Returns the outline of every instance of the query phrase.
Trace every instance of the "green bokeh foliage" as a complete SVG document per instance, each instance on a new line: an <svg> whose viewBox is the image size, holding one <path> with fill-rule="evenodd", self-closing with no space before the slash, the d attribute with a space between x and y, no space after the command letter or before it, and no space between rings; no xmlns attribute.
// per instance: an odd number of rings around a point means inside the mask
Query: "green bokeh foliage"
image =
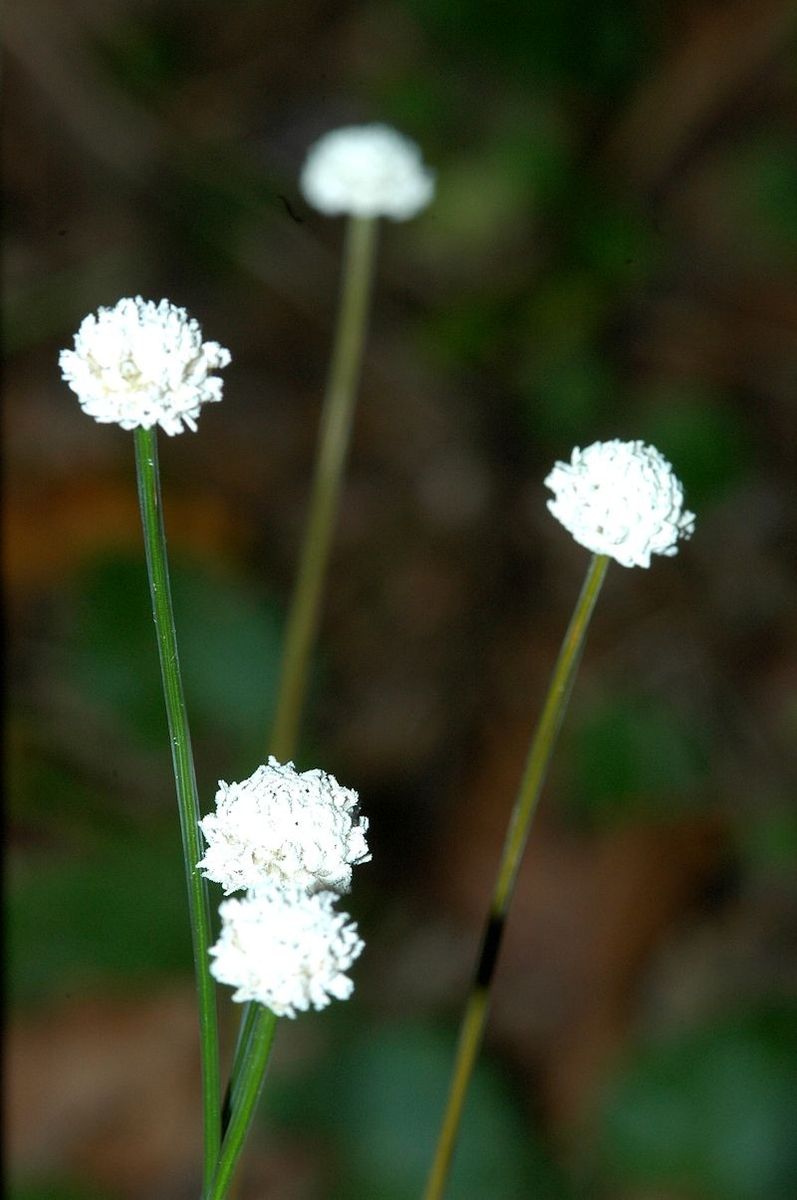
<svg viewBox="0 0 797 1200"><path fill-rule="evenodd" d="M432 1157L450 1074L454 1034L422 1023L405 1020L394 1024L370 1023L338 1030L328 1056L316 1060L311 1070L274 1083L266 1096L267 1120L307 1133L308 1126L339 1150L339 1167L329 1200L413 1200L420 1194ZM564 1180L548 1156L505 1082L487 1058L478 1064L468 1099L447 1197L453 1200L513 1200L532 1195L544 1200L563 1200L569 1193Z"/></svg>
<svg viewBox="0 0 797 1200"><path fill-rule="evenodd" d="M172 590L184 687L193 737L221 736L228 741L232 760L261 755L274 702L280 649L281 616L274 606L260 600L247 585L178 561L171 565ZM144 566L140 559L113 557L94 562L77 582L71 664L73 683L114 715L143 746L162 747L166 725L157 655Z"/></svg>
<svg viewBox="0 0 797 1200"><path fill-rule="evenodd" d="M639 1048L607 1089L601 1122L601 1160L606 1179L616 1187L653 1187L689 1200L791 1200L797 1193L797 1140L794 1135L797 1089L797 1009L783 1004L755 1009L692 1028Z"/></svg>

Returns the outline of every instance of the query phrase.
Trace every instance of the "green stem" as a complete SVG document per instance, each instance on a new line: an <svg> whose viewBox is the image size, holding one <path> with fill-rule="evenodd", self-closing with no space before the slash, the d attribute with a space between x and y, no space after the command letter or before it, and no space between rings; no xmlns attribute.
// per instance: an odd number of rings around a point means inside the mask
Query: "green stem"
<svg viewBox="0 0 797 1200"><path fill-rule="evenodd" d="M263 1084L274 1035L277 1019L276 1015L261 1005L257 1005L256 1014L252 1022L241 1073L234 1086L234 1099L230 1122L223 1140L217 1168L207 1195L207 1200L225 1200L241 1152L252 1121Z"/></svg>
<svg viewBox="0 0 797 1200"><path fill-rule="evenodd" d="M444 1194L468 1088L487 1020L490 994L507 915L530 830L557 737L564 717L586 637L588 627L609 563L608 557L595 555L592 560L556 663L543 709L532 742L505 840L476 968L462 1022L448 1097L435 1157L424 1195L424 1200L441 1200Z"/></svg>
<svg viewBox="0 0 797 1200"><path fill-rule="evenodd" d="M222 1135L226 1132L233 1109L239 1104L240 1082L243 1065L246 1060L251 1035L256 1019L259 1005L253 1002L249 1002L245 1006L239 1025L231 1072L222 1107Z"/></svg>
<svg viewBox="0 0 797 1200"><path fill-rule="evenodd" d="M181 829L199 1009L204 1130L204 1185L208 1187L218 1158L221 1132L220 1113L220 1077L217 1015L214 982L210 973L211 920L206 880L195 867L202 856L198 823L200 815L191 742L178 658L161 499L156 430L136 429L135 447L138 490L153 615L155 624L171 747Z"/></svg>
<svg viewBox="0 0 797 1200"><path fill-rule="evenodd" d="M307 685L308 670L319 621L320 604L349 442L364 343L375 256L377 220L351 217L347 223L340 302L331 363L321 420L317 458L307 524L286 632L276 713L270 744L271 753L282 762L294 757Z"/></svg>

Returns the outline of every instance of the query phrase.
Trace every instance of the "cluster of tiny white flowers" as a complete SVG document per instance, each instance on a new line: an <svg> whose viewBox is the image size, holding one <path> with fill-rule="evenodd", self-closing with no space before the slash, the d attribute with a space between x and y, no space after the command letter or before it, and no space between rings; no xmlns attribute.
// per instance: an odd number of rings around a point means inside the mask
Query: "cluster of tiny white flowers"
<svg viewBox="0 0 797 1200"><path fill-rule="evenodd" d="M279 1016L292 1016L311 1007L322 1008L333 998L346 999L354 988L345 973L364 948L354 923L332 909L340 893L350 888L353 865L371 860L366 840L368 821L359 815L357 793L340 785L333 776L319 770L298 773L292 763L282 764L272 757L243 782L228 784L220 780L215 810L198 822L208 848L197 866L210 879L221 884L226 894L243 889L245 896L220 904L221 934L212 950L211 972L218 981L235 987L234 1000L261 1002Z"/></svg>
<svg viewBox="0 0 797 1200"><path fill-rule="evenodd" d="M117 422L123 429L160 427L169 435L179 434L185 426L195 431L201 404L221 400L222 380L210 372L227 366L231 360L230 352L216 342L203 342L200 325L183 310L164 299L157 304L138 297L121 299L113 308L102 308L84 318L74 339L74 348L61 351L59 362L63 379L77 395L82 409L101 423Z"/></svg>
<svg viewBox="0 0 797 1200"><path fill-rule="evenodd" d="M638 440L627 442L614 440L594 443L585 449L574 448L570 463L557 462L544 482L555 494L555 498L547 502L550 511L581 545L597 554L610 556L623 566L650 566L651 554L676 555L679 539L688 539L694 531L695 515L684 508L683 489L670 464L657 449Z"/></svg>
<svg viewBox="0 0 797 1200"><path fill-rule="evenodd" d="M271 888L265 891L250 892L242 899L223 900L219 910L222 920L222 935L210 952L213 957L211 972L218 981L237 988L232 997L235 1002L255 1001L263 1004L278 1016L294 1017L298 1011L324 1008L332 998L343 1000L351 995L354 985L345 973L364 948L355 925L332 909L337 896L329 890L308 895L303 889Z"/></svg>
<svg viewBox="0 0 797 1200"><path fill-rule="evenodd" d="M341 893L350 889L353 864L370 860L366 838L368 820L358 816L358 793L340 786L333 776L319 770L298 773L291 763L282 766L273 758L242 783L219 782L215 810L199 822L208 847L199 866L208 878L223 885L225 894L262 885L266 881L279 885L298 886L310 892L327 889Z"/></svg>
<svg viewBox="0 0 797 1200"><path fill-rule="evenodd" d="M430 202L434 193L434 175L424 166L419 146L387 125L377 124L339 128L323 136L310 149L301 174L301 189L308 203L324 214L333 216L346 213L359 217L386 217L403 221L414 216Z"/></svg>

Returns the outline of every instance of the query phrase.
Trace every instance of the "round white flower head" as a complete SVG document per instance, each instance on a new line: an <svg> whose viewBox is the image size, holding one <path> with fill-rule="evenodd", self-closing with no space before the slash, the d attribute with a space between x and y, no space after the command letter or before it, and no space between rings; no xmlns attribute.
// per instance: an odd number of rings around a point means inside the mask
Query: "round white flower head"
<svg viewBox="0 0 797 1200"><path fill-rule="evenodd" d="M267 766L260 766L248 780L230 784L220 781L216 799L216 811L205 816L199 823L207 843L207 851L198 866L208 878L223 885L225 893L269 883L299 887L309 892L325 889L341 892L349 889L353 864L371 860L366 841L367 819L358 815L358 793L340 786L334 777L320 770L298 773L291 762L282 766L271 756Z"/></svg>
<svg viewBox="0 0 797 1200"><path fill-rule="evenodd" d="M355 924L350 922L347 914L338 914L332 909L337 898L331 891L309 895L300 889L271 888L249 893L243 898L223 901L218 909L223 923L219 939L209 952L214 959L209 970L218 981L236 988L233 1000L239 1002L256 1001L271 1009L276 1015L292 1017L311 1006L317 1010L326 1006L332 998L347 999L353 991L353 983L345 973L364 948Z"/></svg>
<svg viewBox="0 0 797 1200"><path fill-rule="evenodd" d="M690 538L694 530L695 515L684 508L683 489L670 464L657 449L639 441L611 441L594 443L585 449L574 448L570 463L557 462L544 482L556 495L548 503L548 508L580 544L597 554L608 555L624 566L650 566L651 554L675 555L679 538Z"/></svg>
<svg viewBox="0 0 797 1200"><path fill-rule="evenodd" d="M160 427L169 435L182 432L184 425L195 431L201 404L221 400L222 380L210 372L230 364L230 352L215 342L203 342L200 325L183 310L164 299L157 304L138 297L121 299L114 308L100 308L96 315L90 314L82 322L74 340L74 350L63 350L58 358L63 378L77 395L83 410L101 423L117 423L124 429Z"/></svg>
<svg viewBox="0 0 797 1200"><path fill-rule="evenodd" d="M322 213L333 216L348 213L358 217L389 217L395 220L405 220L414 216L431 201L434 191L434 174L423 165L420 149L415 143L384 123L339 128L323 136L311 147L301 173L300 184L306 200Z"/></svg>

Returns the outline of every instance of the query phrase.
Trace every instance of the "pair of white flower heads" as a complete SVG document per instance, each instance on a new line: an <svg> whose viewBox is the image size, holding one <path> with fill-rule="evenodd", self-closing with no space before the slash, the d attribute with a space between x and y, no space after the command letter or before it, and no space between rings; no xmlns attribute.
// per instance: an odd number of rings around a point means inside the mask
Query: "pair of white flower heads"
<svg viewBox="0 0 797 1200"><path fill-rule="evenodd" d="M218 981L235 987L234 1001L258 1001L280 1016L292 1017L310 1007L321 1009L333 998L347 999L354 987L346 972L365 947L353 922L333 908L340 894L350 889L353 865L371 860L366 838L368 820L359 815L357 794L318 769L298 774L291 763L282 765L272 758L241 783L219 783L215 810L199 822L208 848L197 866L211 880L221 884L226 895L244 890L244 897L224 900L219 909L222 924L220 938L211 949L211 972Z"/></svg>
<svg viewBox="0 0 797 1200"><path fill-rule="evenodd" d="M209 847L200 865L208 877L222 883L227 893L246 888L246 897L221 903L222 935L212 951L215 977L236 987L235 1000L258 1000L284 1016L350 994L352 986L345 972L364 947L353 925L332 910L337 894L349 887L352 864L368 860L365 819L355 825L356 797L322 772L298 773L272 760L242 784L220 785L216 811L200 823ZM72 348L60 354L62 374L87 414L128 430L160 426L169 436L194 429L203 404L221 400L222 380L214 373L230 364L230 352L216 342L204 342L198 322L164 298L159 304L128 297L83 319ZM650 566L651 554L675 555L679 540L692 536L695 517L684 506L683 490L668 461L652 445L617 439L574 449L569 463L557 462L544 483L555 493L547 506L580 545L627 566ZM432 198L435 183L416 145L385 125L340 128L322 138L309 153L300 178L306 200L325 214L403 220L417 214Z"/></svg>

